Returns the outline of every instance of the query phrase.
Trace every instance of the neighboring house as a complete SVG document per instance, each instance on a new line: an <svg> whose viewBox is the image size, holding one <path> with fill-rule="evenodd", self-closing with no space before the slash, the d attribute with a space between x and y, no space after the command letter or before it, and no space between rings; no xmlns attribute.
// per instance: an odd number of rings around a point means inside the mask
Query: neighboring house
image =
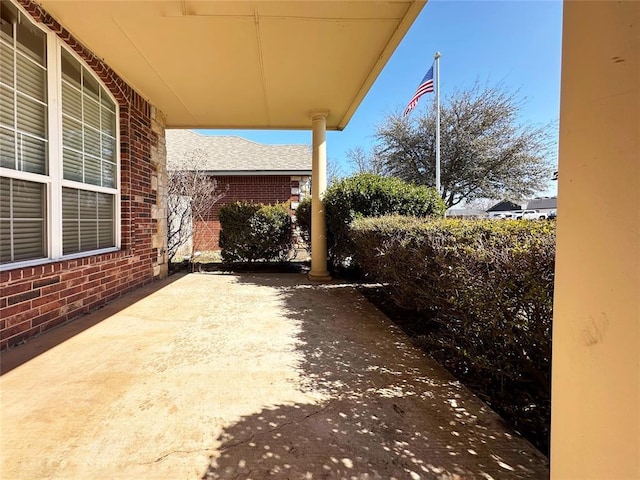
<svg viewBox="0 0 640 480"><path fill-rule="evenodd" d="M218 218L218 212L223 205L238 201L244 201L268 204L288 203L292 215L299 201L310 193L310 186L312 159L310 145L267 145L258 143L236 136L216 136L204 135L188 130L166 130L167 161L168 169L195 169L202 170L215 179L218 191L225 196L212 205L206 217L194 219L193 249L197 251L210 251L219 250L220 224Z"/></svg>
<svg viewBox="0 0 640 480"><path fill-rule="evenodd" d="M510 212L516 210L523 210L523 204L515 203L513 201L505 200L498 203L487 210L488 216L493 216L501 213Z"/></svg>
<svg viewBox="0 0 640 480"><path fill-rule="evenodd" d="M487 213L496 212L501 212L517 210L523 209L523 203L516 203L512 201L508 200L504 200L487 209Z"/></svg>
<svg viewBox="0 0 640 480"><path fill-rule="evenodd" d="M487 212L490 218L502 217L506 214L507 218L511 212L518 211L519 213L519 219L522 215L522 211L527 210L534 210L545 215L556 211L557 207L557 197L544 197L521 203L517 203L507 200L502 201L491 207Z"/></svg>
<svg viewBox="0 0 640 480"><path fill-rule="evenodd" d="M526 208L528 210L535 210L541 213L546 213L546 214L557 211L557 197L546 197L534 199L528 202Z"/></svg>

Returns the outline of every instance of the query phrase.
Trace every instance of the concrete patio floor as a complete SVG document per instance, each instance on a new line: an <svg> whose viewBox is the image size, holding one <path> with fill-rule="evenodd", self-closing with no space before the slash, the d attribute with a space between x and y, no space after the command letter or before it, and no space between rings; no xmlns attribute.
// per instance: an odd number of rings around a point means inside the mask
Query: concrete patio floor
<svg viewBox="0 0 640 480"><path fill-rule="evenodd" d="M338 283L312 284L299 274L210 274L181 275L147 286L91 314L6 353L1 357L1 479L275 479L467 479L548 478L548 462L539 452L504 425L503 421L427 356L411 345L409 339L351 286Z"/></svg>

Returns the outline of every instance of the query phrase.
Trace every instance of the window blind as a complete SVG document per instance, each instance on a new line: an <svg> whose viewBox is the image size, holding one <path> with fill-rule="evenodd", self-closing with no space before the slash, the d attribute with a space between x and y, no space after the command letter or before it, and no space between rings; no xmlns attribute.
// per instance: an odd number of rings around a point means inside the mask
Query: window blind
<svg viewBox="0 0 640 480"><path fill-rule="evenodd" d="M48 163L47 140L48 134L47 109L46 34L20 15L14 6L6 2L2 2L0 27L0 166L17 171L48 175ZM0 182L0 262L11 262L46 257L48 253L46 233L47 229L45 200L47 189L47 177L43 178L41 183L15 178L1 177Z"/></svg>
<svg viewBox="0 0 640 480"><path fill-rule="evenodd" d="M0 177L0 262L10 262L28 259L45 257L45 222L44 218L45 206L45 185L38 183Z"/></svg>
<svg viewBox="0 0 640 480"><path fill-rule="evenodd" d="M114 195L69 188L63 188L62 198L63 228L63 251L65 255L112 246L114 242Z"/></svg>

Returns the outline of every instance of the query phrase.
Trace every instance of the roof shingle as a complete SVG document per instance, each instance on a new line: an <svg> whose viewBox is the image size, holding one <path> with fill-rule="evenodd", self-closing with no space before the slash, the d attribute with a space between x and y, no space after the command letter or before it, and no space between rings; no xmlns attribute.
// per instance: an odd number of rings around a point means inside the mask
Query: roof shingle
<svg viewBox="0 0 640 480"><path fill-rule="evenodd" d="M309 145L267 145L258 143L236 136L227 136L203 135L190 130L166 129L167 165L169 169L190 168L196 163L199 169L214 172L274 172L278 171L295 172L310 174L312 167L311 149Z"/></svg>

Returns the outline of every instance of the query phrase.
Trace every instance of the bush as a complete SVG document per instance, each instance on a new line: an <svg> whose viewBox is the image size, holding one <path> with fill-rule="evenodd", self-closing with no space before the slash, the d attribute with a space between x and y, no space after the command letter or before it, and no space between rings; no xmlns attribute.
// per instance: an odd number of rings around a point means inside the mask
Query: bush
<svg viewBox="0 0 640 480"><path fill-rule="evenodd" d="M288 209L285 204L271 205L256 204L245 202L236 202L224 206L220 209L219 218L221 226L220 241L222 259L226 262L285 261L292 248L293 244L291 228L291 218L288 213Z"/></svg>
<svg viewBox="0 0 640 480"><path fill-rule="evenodd" d="M489 394L503 414L516 419L516 428L533 431L539 437L547 436L550 405L551 328L552 318L555 252L555 222L512 221L425 220L398 216L356 220L349 233L363 273L376 281L387 284L389 294L398 306L423 312L423 318L429 318L437 333L422 338L431 354L444 364L452 367L456 374L470 375L479 388Z"/></svg>
<svg viewBox="0 0 640 480"><path fill-rule="evenodd" d="M365 217L378 217L390 214L410 215L417 217L437 216L442 217L447 207L434 188L412 185L394 177L385 177L368 173L363 173L339 180L330 186L325 193L324 200L327 229L327 243L330 261L335 266L352 256L353 251L348 233L349 226L354 219ZM302 210L298 207L297 217L304 238L310 238L310 205L305 204Z"/></svg>
<svg viewBox="0 0 640 480"><path fill-rule="evenodd" d="M310 235L311 229L311 197L306 197L300 201L298 206L296 210L296 224L299 228L300 234L302 238L306 245L307 249L310 249L310 243L311 239Z"/></svg>

